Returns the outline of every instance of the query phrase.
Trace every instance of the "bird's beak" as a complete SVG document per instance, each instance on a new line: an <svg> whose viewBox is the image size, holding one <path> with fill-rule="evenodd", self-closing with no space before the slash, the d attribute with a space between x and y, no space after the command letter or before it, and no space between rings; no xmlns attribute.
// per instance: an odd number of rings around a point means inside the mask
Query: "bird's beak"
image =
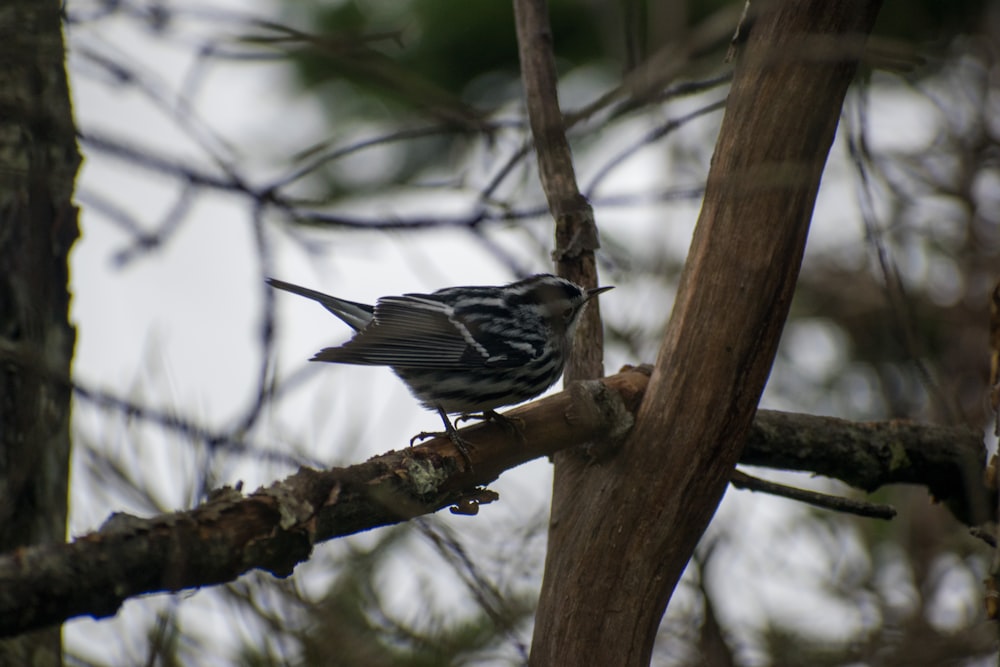
<svg viewBox="0 0 1000 667"><path fill-rule="evenodd" d="M587 300L588 300L602 293L614 288L614 286L606 286L594 288L587 290Z"/></svg>

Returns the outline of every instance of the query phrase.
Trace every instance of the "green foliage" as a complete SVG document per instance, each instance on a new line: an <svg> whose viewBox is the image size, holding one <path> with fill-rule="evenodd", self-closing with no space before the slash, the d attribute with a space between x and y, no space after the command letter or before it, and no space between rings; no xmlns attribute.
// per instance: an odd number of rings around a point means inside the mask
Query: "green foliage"
<svg viewBox="0 0 1000 667"><path fill-rule="evenodd" d="M511 94L498 95L500 86L477 88L472 84L483 77L516 80L519 70L512 4L508 2L481 2L459 3L442 0L411 0L407 2L346 2L332 6L317 6L311 21L319 34L351 37L376 36L383 38L378 44L351 52L349 58L331 58L329 53L305 53L299 61L303 81L311 87L341 76L356 83L368 94L385 97L403 104L418 104L421 100L406 97L406 93L417 90L460 99L468 93L470 104L491 108L505 101ZM599 30L599 11L571 0L558 0L551 5L558 54L570 67L607 59L607 50ZM402 83L403 89L393 87Z"/></svg>

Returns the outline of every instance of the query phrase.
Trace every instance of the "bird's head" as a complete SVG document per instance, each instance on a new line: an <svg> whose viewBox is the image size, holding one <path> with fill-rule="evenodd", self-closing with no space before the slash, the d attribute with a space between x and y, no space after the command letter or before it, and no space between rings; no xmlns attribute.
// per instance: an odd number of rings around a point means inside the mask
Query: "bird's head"
<svg viewBox="0 0 1000 667"><path fill-rule="evenodd" d="M566 279L548 274L539 274L523 280L510 286L509 303L514 306L525 306L539 309L541 315L554 330L571 337L580 315L589 301L601 293L614 288L609 286L585 289Z"/></svg>

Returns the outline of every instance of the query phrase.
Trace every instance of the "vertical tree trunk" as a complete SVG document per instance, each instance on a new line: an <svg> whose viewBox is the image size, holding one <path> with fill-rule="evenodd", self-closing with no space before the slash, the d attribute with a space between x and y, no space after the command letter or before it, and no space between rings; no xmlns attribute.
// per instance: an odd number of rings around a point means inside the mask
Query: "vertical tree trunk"
<svg viewBox="0 0 1000 667"><path fill-rule="evenodd" d="M672 315L636 426L617 458L593 466L570 451L556 456L555 486L545 573L531 653L531 665L647 665L662 615L680 575L724 492L769 373L798 274L815 197L847 88L881 3L877 0L802 0L794 2L757 0L752 5L757 15L739 59L706 188L704 202Z"/></svg>
<svg viewBox="0 0 1000 667"><path fill-rule="evenodd" d="M60 2L56 0L14 0L6 2L0 16L0 237L0 552L9 552L21 546L65 540L67 512L70 394L66 384L47 381L41 368L68 377L76 333L68 321L68 251L78 235L77 212L70 200L79 161L65 71ZM0 642L0 665L61 665L61 631L55 628Z"/></svg>

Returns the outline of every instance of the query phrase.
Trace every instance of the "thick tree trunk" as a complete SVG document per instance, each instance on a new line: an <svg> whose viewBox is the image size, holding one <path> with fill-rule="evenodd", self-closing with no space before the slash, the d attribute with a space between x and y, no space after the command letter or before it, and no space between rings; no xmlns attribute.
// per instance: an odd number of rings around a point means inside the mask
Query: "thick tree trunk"
<svg viewBox="0 0 1000 667"><path fill-rule="evenodd" d="M79 161L65 72L60 3L55 0L15 0L6 3L0 19L0 202L0 343L11 358L25 360L0 365L0 551L5 552L29 545L66 539L70 393L67 387L46 382L38 364L67 378L76 335L68 320L69 303L67 253L78 235L77 212L70 200ZM55 628L0 642L0 665L61 665L61 632Z"/></svg>
<svg viewBox="0 0 1000 667"><path fill-rule="evenodd" d="M531 655L531 665L648 665L661 616L679 578L724 491L739 455L772 363L796 281L817 189L845 94L880 4L877 0L804 0L796 2L753 2L757 14L737 66L709 177L703 206L664 341L634 430L617 457L596 466L571 451L558 454L546 566Z"/></svg>

